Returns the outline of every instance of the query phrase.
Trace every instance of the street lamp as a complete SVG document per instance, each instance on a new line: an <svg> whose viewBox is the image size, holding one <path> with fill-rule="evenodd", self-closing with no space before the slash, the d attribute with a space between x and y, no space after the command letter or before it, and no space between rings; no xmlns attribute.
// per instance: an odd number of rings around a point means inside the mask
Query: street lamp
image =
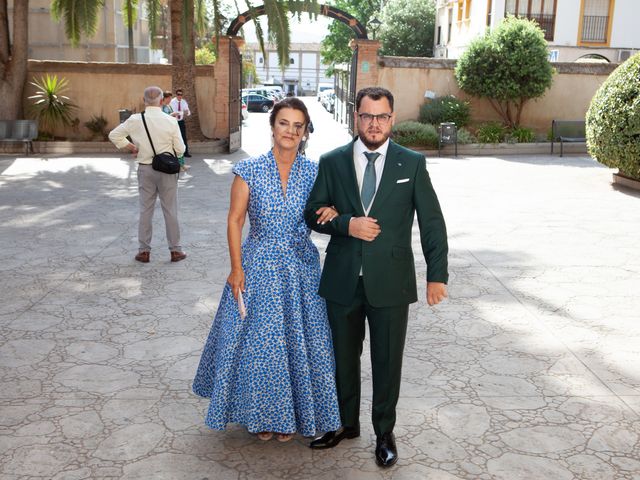
<svg viewBox="0 0 640 480"><path fill-rule="evenodd" d="M376 34L382 23L378 18L374 16L368 23L369 26L372 32L372 37L375 41L376 35Z"/></svg>

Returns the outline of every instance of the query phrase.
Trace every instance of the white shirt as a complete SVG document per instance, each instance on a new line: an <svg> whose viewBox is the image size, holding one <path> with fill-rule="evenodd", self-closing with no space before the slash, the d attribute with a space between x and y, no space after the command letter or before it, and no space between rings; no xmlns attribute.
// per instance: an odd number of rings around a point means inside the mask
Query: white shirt
<svg viewBox="0 0 640 480"><path fill-rule="evenodd" d="M179 113L178 120L183 120L184 116L190 116L190 112L189 107L187 101L183 99L179 101L175 96L169 104L173 110L175 112Z"/></svg>
<svg viewBox="0 0 640 480"><path fill-rule="evenodd" d="M179 157L183 156L186 149L176 119L166 114L157 106L147 106L145 110L145 118L156 153L173 152ZM141 114L134 114L110 132L109 138L119 150L125 147L131 142L125 137L130 136L138 149L137 160L139 164L151 164L154 155L142 121Z"/></svg>
<svg viewBox="0 0 640 480"><path fill-rule="evenodd" d="M371 151L364 144L359 137L354 143L353 152L354 164L358 186L358 191L361 193L364 174L368 161L364 153ZM380 155L374 163L376 175L376 192L368 208L365 208L365 214L368 215L370 209L373 204L380 183L389 144L389 138L386 142L377 149L372 151L379 153Z"/></svg>

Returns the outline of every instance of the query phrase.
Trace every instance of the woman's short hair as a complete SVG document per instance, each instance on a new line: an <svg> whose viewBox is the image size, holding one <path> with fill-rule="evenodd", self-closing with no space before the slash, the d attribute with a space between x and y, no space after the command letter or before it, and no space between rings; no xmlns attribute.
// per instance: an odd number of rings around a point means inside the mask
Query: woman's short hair
<svg viewBox="0 0 640 480"><path fill-rule="evenodd" d="M269 121L272 128L275 126L275 121L279 111L285 108L289 108L300 111L302 112L305 118L305 133L308 128L311 122L310 116L307 109L306 105L299 98L295 97L287 97L274 105L270 115Z"/></svg>

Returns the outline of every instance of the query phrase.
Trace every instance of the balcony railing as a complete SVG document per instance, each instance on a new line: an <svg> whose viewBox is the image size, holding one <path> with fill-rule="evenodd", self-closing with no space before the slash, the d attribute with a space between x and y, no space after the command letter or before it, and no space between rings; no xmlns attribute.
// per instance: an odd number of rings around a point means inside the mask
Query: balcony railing
<svg viewBox="0 0 640 480"><path fill-rule="evenodd" d="M583 20L582 41L592 43L606 43L607 39L607 33L609 17L607 16L584 16Z"/></svg>

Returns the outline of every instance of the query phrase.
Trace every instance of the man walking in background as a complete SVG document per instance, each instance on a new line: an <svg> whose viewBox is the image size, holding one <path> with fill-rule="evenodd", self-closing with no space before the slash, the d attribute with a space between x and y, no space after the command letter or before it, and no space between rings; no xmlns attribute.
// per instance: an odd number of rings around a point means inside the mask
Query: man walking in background
<svg viewBox="0 0 640 480"><path fill-rule="evenodd" d="M178 217L177 190L178 174L169 174L154 170L152 164L154 152L143 123L143 114L134 114L110 132L109 139L120 149L125 149L134 154L138 163L137 175L139 192L140 210L138 234L139 244L139 251L135 258L139 262L148 263L150 259L152 232L152 221L156 200L159 195L166 228L166 235L172 263L183 260L187 255L181 250ZM173 152L179 157L184 153L185 148L176 119L164 113L161 108L163 92L159 87L151 86L144 90L145 111L144 116L156 153ZM133 143L128 140L127 135L132 139Z"/></svg>
<svg viewBox="0 0 640 480"><path fill-rule="evenodd" d="M342 425L340 430L329 432L311 442L310 447L318 449L335 447L341 440L360 436L359 418L361 383L360 361L365 333L365 317L369 323L373 386L372 421L376 436L375 458L378 465L388 467L396 463L398 456L393 430L396 422L396 409L400 388L402 359L410 304L418 301L412 243L412 225L417 214L423 253L427 264L426 296L429 305L435 305L447 296L447 241L446 228L437 197L431 185L424 157L389 140L395 117L393 95L386 89L371 87L357 93L355 119L359 136L352 142L320 157L318 174L305 209L305 222L313 230L330 235L319 290L320 295L326 299L335 352L337 389ZM318 209L328 205L334 206L340 215L331 222L318 223Z"/></svg>

